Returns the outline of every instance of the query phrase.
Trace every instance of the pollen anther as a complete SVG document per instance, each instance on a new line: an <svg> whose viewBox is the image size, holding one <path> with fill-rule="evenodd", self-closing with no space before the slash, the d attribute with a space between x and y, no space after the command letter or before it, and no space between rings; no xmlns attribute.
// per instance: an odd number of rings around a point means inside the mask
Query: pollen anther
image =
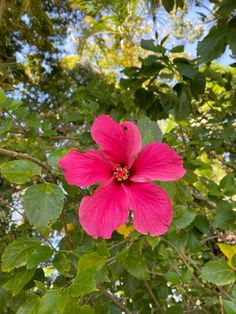
<svg viewBox="0 0 236 314"><path fill-rule="evenodd" d="M114 167L113 170L114 177L119 181L123 181L128 179L129 175L129 171L127 166L122 167L121 165L118 165Z"/></svg>

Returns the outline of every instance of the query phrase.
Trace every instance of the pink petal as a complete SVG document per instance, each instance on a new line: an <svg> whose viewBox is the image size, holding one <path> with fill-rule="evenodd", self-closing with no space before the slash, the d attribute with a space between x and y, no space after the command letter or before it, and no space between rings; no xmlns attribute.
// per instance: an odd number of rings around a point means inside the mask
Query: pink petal
<svg viewBox="0 0 236 314"><path fill-rule="evenodd" d="M166 192L159 187L151 183L133 183L133 184L125 186L125 188L128 193L130 200L130 204L133 210L134 214L133 222L136 230L143 234L147 234L149 233L153 236L161 235L167 231L170 224L172 220L172 206L169 197Z"/></svg>
<svg viewBox="0 0 236 314"><path fill-rule="evenodd" d="M94 193L91 197L84 197L81 202L79 210L79 217L81 225L85 229L87 233L95 238L101 237L107 239L111 237L113 231L123 224L128 220L128 204L129 204L127 195L125 191L121 185L115 184L115 182L110 180L99 187Z"/></svg>
<svg viewBox="0 0 236 314"><path fill-rule="evenodd" d="M91 130L91 134L95 142L101 146L104 151L114 163L118 164L122 163L130 167L132 163L135 156L140 152L142 144L141 143L141 136L139 131L137 127L131 122L127 121L120 124L114 121L110 116L106 115L101 115L96 118L92 126Z"/></svg>
<svg viewBox="0 0 236 314"><path fill-rule="evenodd" d="M100 182L107 179L111 178L112 174L112 169L114 165L107 160L100 151L90 150L85 153L81 153L76 150L78 149L72 149L63 157L59 160L59 166L64 169L64 175L66 180L69 184L73 184L82 187L91 185L97 182Z"/></svg>
<svg viewBox="0 0 236 314"><path fill-rule="evenodd" d="M157 142L153 142L146 145L141 151L138 157L135 161L133 165L133 174L129 179L136 182L144 182L154 180L159 180L163 181L176 180L180 179L185 173L186 171L183 167L183 163L180 156L171 148L166 144Z"/></svg>

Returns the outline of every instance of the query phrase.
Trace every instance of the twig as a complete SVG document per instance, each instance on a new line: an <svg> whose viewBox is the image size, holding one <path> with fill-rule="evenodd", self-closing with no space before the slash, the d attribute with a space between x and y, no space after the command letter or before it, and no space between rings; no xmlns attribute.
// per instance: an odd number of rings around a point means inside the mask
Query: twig
<svg viewBox="0 0 236 314"><path fill-rule="evenodd" d="M17 121L19 120L10 113L11 112L6 111L7 114L15 121L16 125L18 125L21 129L24 135L25 134L27 133L27 132L23 126L21 125L20 121Z"/></svg>
<svg viewBox="0 0 236 314"><path fill-rule="evenodd" d="M113 295L108 292L104 287L99 284L97 284L97 289L104 295L109 299L110 299L113 304L114 304L127 314L133 314L135 313L131 311L122 303L121 303L119 299Z"/></svg>
<svg viewBox="0 0 236 314"><path fill-rule="evenodd" d="M224 308L223 301L221 293L219 293L219 301L221 310L221 314L225 314Z"/></svg>
<svg viewBox="0 0 236 314"><path fill-rule="evenodd" d="M155 296L151 288L146 280L144 280L145 285L154 302L158 309L159 309L159 313L161 314L165 314L164 313L162 309L161 306Z"/></svg>
<svg viewBox="0 0 236 314"><path fill-rule="evenodd" d="M8 150L6 149L0 148L0 155L4 155L9 157L23 159L28 160L40 166L49 172L53 172L52 171L51 167L37 159L25 153L20 153L13 151Z"/></svg>

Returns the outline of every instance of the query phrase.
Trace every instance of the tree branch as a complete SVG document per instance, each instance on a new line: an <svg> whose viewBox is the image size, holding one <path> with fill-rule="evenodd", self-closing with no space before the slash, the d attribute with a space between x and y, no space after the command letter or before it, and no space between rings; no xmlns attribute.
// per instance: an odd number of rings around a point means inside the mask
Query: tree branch
<svg viewBox="0 0 236 314"><path fill-rule="evenodd" d="M46 164L35 158L25 153L20 153L13 151L8 150L6 149L0 148L0 155L4 155L9 157L23 159L28 160L38 165L43 168L48 172L52 172L52 168Z"/></svg>
<svg viewBox="0 0 236 314"><path fill-rule="evenodd" d="M164 313L161 307L161 306L158 301L153 292L151 288L146 280L144 280L145 285L147 289L155 304L158 309L160 314L163 314Z"/></svg>
<svg viewBox="0 0 236 314"><path fill-rule="evenodd" d="M113 304L114 304L127 314L133 314L135 313L131 311L123 304L122 304L118 298L108 292L104 287L99 284L97 284L97 287L101 293L107 297L109 299L110 299Z"/></svg>

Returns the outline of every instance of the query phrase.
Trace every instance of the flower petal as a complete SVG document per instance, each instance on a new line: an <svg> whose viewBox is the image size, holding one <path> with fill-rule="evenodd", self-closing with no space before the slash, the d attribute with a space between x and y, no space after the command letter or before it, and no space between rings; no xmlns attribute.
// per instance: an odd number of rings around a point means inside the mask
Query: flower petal
<svg viewBox="0 0 236 314"><path fill-rule="evenodd" d="M171 148L167 144L156 142L151 143L143 147L138 157L135 161L133 165L133 174L129 179L136 182L144 182L154 180L166 181L173 180L178 180L184 175L186 171L183 167L183 163L180 156Z"/></svg>
<svg viewBox="0 0 236 314"><path fill-rule="evenodd" d="M169 197L166 192L159 187L151 183L133 183L133 184L125 186L125 188L129 196L130 202L131 207L134 213L133 223L136 230L143 234L147 234L149 233L153 236L161 235L167 231L170 224L172 220L172 206Z"/></svg>
<svg viewBox="0 0 236 314"><path fill-rule="evenodd" d="M66 180L69 184L73 184L82 187L91 185L97 182L100 182L107 179L111 178L112 174L112 169L114 165L107 160L103 155L101 151L91 150L85 153L81 153L76 150L78 149L72 149L63 157L59 161L59 166L64 169L64 175Z"/></svg>
<svg viewBox="0 0 236 314"><path fill-rule="evenodd" d="M112 236L112 232L128 220L128 207L129 203L127 195L125 191L121 185L115 184L115 182L110 180L99 187L94 193L91 197L84 197L81 202L79 210L79 216L80 222L82 226L86 231L90 235L94 238L102 237L103 238L108 239Z"/></svg>
<svg viewBox="0 0 236 314"><path fill-rule="evenodd" d="M119 164L124 164L130 167L132 163L135 156L140 152L142 144L141 143L141 136L139 131L136 125L129 121L124 122L120 124L114 121L110 116L106 115L101 115L96 118L92 126L91 130L91 134L95 142L101 146L104 151L114 163Z"/></svg>

